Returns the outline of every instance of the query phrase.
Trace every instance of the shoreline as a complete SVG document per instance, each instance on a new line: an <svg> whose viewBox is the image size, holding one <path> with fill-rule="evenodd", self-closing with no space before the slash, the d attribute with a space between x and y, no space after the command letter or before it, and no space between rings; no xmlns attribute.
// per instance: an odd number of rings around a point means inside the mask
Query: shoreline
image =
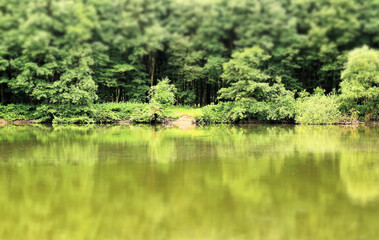
<svg viewBox="0 0 379 240"><path fill-rule="evenodd" d="M177 127L185 129L195 127L200 125L196 119L190 116L185 115L178 118L166 118L159 122L154 123L154 124L171 127ZM51 124L47 123L40 122L33 120L23 120L7 121L3 119L0 119L0 127L3 126L9 125L22 126L44 124ZM364 122L358 121L346 122L347 121L333 124L313 124L316 125L329 125L350 126L379 126L379 121L372 121ZM216 124L239 125L258 125L262 124L277 125L303 125L296 123L279 123L265 122L254 120L250 120L237 123L218 123ZM93 123L93 125L109 124L112 125L128 125L145 124L149 125L153 123L139 123L128 120L119 120L112 123ZM75 123L71 125L84 125L82 124L75 124ZM208 123L203 125L209 125Z"/></svg>

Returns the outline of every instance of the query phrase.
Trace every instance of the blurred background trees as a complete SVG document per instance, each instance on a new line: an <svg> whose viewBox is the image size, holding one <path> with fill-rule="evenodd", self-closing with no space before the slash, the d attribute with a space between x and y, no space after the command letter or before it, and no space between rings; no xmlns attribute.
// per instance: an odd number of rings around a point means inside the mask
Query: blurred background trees
<svg viewBox="0 0 379 240"><path fill-rule="evenodd" d="M0 0L0 100L2 104L15 103L26 103L85 104L95 102L148 101L150 87L158 84L158 79L169 78L177 90L178 104L203 105L218 103L219 89L231 87L235 79L230 69L224 72L223 66L229 66L234 61L231 57L255 46L263 50L271 57L259 63L260 75L280 79L286 90L297 91L305 90L311 93L318 86L327 93L340 88L342 70L343 74L342 94L357 104L377 97L378 80L367 80L374 89L370 97L351 97L352 86L362 80L355 80L352 64L360 59L359 55L368 50L355 51L348 55L349 51L365 45L372 49L379 48L379 4L377 0L234 0L196 0L190 1L166 0ZM368 54L366 58L377 58L377 50L375 56ZM350 56L345 71L344 65Z"/></svg>

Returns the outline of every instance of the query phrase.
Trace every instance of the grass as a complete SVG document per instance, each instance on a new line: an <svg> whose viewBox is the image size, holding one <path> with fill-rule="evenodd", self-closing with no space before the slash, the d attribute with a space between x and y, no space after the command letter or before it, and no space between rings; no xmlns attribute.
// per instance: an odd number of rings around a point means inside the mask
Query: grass
<svg viewBox="0 0 379 240"><path fill-rule="evenodd" d="M165 113L166 113L168 117L177 119L178 118L181 116L186 115L196 118L198 118L201 114L201 108L189 106L169 106L165 109Z"/></svg>
<svg viewBox="0 0 379 240"><path fill-rule="evenodd" d="M32 106L20 104L16 105L12 104L5 106L0 105L0 119L4 119L8 121L23 120L38 120L43 122L64 123L110 123L115 122L118 120L131 120L137 122L149 122L159 120L165 117L177 119L184 115L190 116L198 119L202 113L202 109L198 107L186 106L168 106L164 108L161 106L159 111L152 104L133 103L127 102L129 103L110 103L94 104L87 106L61 105L44 105ZM153 119L151 115L155 113L155 118Z"/></svg>

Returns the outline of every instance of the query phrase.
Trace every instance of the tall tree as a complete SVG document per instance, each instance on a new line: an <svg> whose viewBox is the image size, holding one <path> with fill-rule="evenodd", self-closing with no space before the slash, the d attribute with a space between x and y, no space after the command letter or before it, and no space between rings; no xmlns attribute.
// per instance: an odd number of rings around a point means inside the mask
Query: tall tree
<svg viewBox="0 0 379 240"><path fill-rule="evenodd" d="M352 109L356 109L359 111L359 115L365 116L367 120L379 118L379 50L370 49L366 46L354 50L349 53L348 58L344 71L342 72L341 93L341 97L343 101L343 107L347 111Z"/></svg>

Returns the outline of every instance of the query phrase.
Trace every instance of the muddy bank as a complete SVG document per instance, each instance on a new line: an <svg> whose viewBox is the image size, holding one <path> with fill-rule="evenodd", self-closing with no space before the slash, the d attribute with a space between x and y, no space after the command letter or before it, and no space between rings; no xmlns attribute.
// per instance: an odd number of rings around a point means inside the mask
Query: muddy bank
<svg viewBox="0 0 379 240"><path fill-rule="evenodd" d="M0 126L2 126L8 124L8 122L2 119L0 119Z"/></svg>
<svg viewBox="0 0 379 240"><path fill-rule="evenodd" d="M365 122L357 121L343 121L338 124L338 125L355 126L379 126L379 122L377 121L369 121Z"/></svg>
<svg viewBox="0 0 379 240"><path fill-rule="evenodd" d="M167 127L177 127L184 130L188 129L192 129L197 126L197 122L195 118L187 115L182 115L178 119L170 118L166 118L161 121L163 122L157 123ZM354 127L361 126L379 126L379 121L369 121L365 122L357 121L344 121L332 125L339 125L348 127L350 126ZM19 126L39 124L40 123L33 120L23 120L7 121L3 119L0 119L0 126L11 125L15 125ZM247 120L236 123L228 123L232 125L257 124L270 124L269 122L265 122L256 120ZM119 120L113 124L120 125L129 125L136 124L135 122L128 120ZM284 124L288 124L299 125L294 123L282 123Z"/></svg>
<svg viewBox="0 0 379 240"><path fill-rule="evenodd" d="M133 122L129 120L118 120L120 121L116 121L115 124L118 125L129 125L133 124Z"/></svg>
<svg viewBox="0 0 379 240"><path fill-rule="evenodd" d="M165 120L161 123L165 126L170 127L177 127L181 129L187 130L188 129L194 129L192 128L196 127L196 120L194 117L186 115L182 115L184 116L181 116L177 119L172 119L170 118L164 119Z"/></svg>
<svg viewBox="0 0 379 240"><path fill-rule="evenodd" d="M31 125L36 124L38 123L32 120L19 120L11 121L7 121L3 119L0 119L0 126L11 124L9 125L21 125L19 126L26 125Z"/></svg>

